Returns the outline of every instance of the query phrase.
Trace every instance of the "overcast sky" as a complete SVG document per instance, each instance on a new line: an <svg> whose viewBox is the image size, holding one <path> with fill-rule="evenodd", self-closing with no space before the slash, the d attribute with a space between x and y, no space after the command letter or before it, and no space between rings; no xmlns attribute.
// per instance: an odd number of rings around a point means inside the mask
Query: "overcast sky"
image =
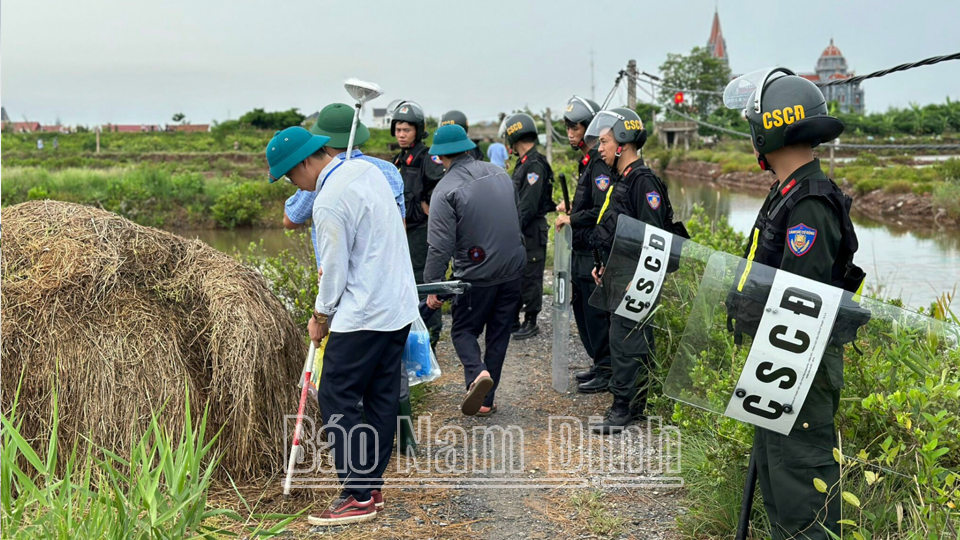
<svg viewBox="0 0 960 540"><path fill-rule="evenodd" d="M352 76L377 82L387 93L372 104L381 107L396 98L417 99L431 116L458 107L473 121L492 119L500 112L528 106L535 110L560 107L571 94L591 95L590 48L595 51L596 98L602 101L619 70L633 57L642 71L655 72L668 52L683 53L708 41L715 0L593 2L508 0L403 2L373 1L334 2L313 0L250 1L8 0L2 4L0 100L13 120L30 119L52 124L58 117L66 124L127 123L166 123L178 111L195 124L235 117L256 106L272 110L296 107L308 114L331 102L349 100L341 82ZM815 0L800 2L754 2L721 0L719 12L733 72L742 73L777 64L804 72L812 70L831 37L858 74L960 50L960 0L898 2ZM960 62L955 61L865 82L865 105L870 112L915 101L922 104L960 98Z"/></svg>

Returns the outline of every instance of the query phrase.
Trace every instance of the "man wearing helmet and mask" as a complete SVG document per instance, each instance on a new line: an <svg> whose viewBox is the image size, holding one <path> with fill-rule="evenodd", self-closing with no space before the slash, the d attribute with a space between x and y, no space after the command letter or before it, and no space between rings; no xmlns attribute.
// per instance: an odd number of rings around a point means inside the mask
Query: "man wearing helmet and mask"
<svg viewBox="0 0 960 540"><path fill-rule="evenodd" d="M506 118L501 126L501 137L505 137L509 151L519 156L512 177L519 199L520 226L524 237L527 259L523 274L521 292L521 311L525 314L524 321L520 324L518 312L513 337L518 340L527 339L538 334L537 317L542 308L543 280L548 232L548 227L545 216L556 209L552 199L553 172L545 157L537 151L538 134L534 119L529 114L519 113Z"/></svg>
<svg viewBox="0 0 960 540"><path fill-rule="evenodd" d="M443 166L438 157L429 155L428 149L423 142L428 136L425 127L425 116L419 104L406 100L400 100L388 106L391 133L401 148L394 161L403 179L406 211L406 230L408 243L416 284L423 284L423 273L427 255L427 224L429 213L429 202L434 188L444 174ZM430 332L432 346L435 348L440 336L442 324L442 313L438 310L425 322Z"/></svg>
<svg viewBox="0 0 960 540"><path fill-rule="evenodd" d="M444 114L439 121L439 127L452 124L461 126L465 132L469 133L469 128L467 119L464 113L458 110L451 110ZM478 161L483 161L484 157L483 153L476 144L473 148L466 153Z"/></svg>
<svg viewBox="0 0 960 540"><path fill-rule="evenodd" d="M845 127L840 120L829 116L823 94L813 83L782 68L742 76L728 85L724 100L728 107L741 108L750 128L752 143L761 169L770 171L776 178L753 226L743 258L850 291L857 291L865 274L852 260L859 244L849 214L851 200L823 172L812 148L838 137ZM842 348L831 344L827 348L789 437L756 426L753 450L763 499L774 538L831 538L826 529L839 536L840 497L818 493L811 480L818 477L829 486L836 486L841 472L831 450L838 446L833 419L838 407L843 380ZM728 317L737 320L737 312L728 300ZM745 102L741 98L752 88Z"/></svg>
<svg viewBox="0 0 960 540"><path fill-rule="evenodd" d="M601 159L609 166L616 177L616 181L600 211L597 225L589 236L590 246L609 250L614 237L619 216L623 214L672 233L685 235L681 224L673 224L673 212L666 186L644 163L638 154L648 137L643 124L636 112L625 108L599 111L586 131L585 142L588 147L597 149ZM638 330L636 322L612 313L610 321L609 341L612 371L609 387L614 402L606 412L602 422L592 426L593 431L603 434L612 434L620 431L630 422L643 417L649 384L650 357L654 351L654 338L651 325L647 324ZM598 285L601 271L594 269L593 274Z"/></svg>
<svg viewBox="0 0 960 540"><path fill-rule="evenodd" d="M612 187L613 176L609 167L601 158L596 148L589 148L584 141L586 129L601 108L596 102L574 95L568 102L564 117L569 142L572 147L582 152L583 156L579 163L579 176L571 208L566 210L562 202L557 208L559 214L554 225L558 231L564 226L571 226L573 231L572 278L572 304L579 335L587 353L594 360L594 365L588 370L576 373L578 382L577 391L581 393L594 393L607 391L610 379L609 314L604 310L590 305L588 301L596 286L591 274L594 264L593 254L588 241L589 232L596 227L599 214L608 192Z"/></svg>

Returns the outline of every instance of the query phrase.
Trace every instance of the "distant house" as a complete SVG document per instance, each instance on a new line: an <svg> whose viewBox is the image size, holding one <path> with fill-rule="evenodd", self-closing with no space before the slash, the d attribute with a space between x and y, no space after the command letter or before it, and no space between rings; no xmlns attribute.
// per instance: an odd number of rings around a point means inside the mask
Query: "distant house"
<svg viewBox="0 0 960 540"><path fill-rule="evenodd" d="M370 127L380 129L387 129L390 127L386 120L387 114L387 108L373 108L373 121Z"/></svg>
<svg viewBox="0 0 960 540"><path fill-rule="evenodd" d="M39 122L31 122L27 121L25 122L14 122L10 123L11 129L14 133L29 133L36 132L41 130L41 126Z"/></svg>
<svg viewBox="0 0 960 540"><path fill-rule="evenodd" d="M134 125L127 125L109 124L104 127L102 131L110 132L123 133L157 132L162 130L158 125L148 125L144 124Z"/></svg>
<svg viewBox="0 0 960 540"><path fill-rule="evenodd" d="M41 127L40 131L44 132L48 132L66 134L70 133L69 127L60 125L45 125Z"/></svg>
<svg viewBox="0 0 960 540"><path fill-rule="evenodd" d="M179 125L169 124L165 127L167 131L178 132L210 132L210 124L189 124Z"/></svg>

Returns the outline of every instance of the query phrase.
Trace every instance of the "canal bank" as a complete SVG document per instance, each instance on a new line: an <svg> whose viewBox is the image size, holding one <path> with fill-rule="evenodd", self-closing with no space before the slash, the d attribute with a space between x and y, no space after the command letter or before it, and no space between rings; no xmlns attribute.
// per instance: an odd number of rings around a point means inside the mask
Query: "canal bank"
<svg viewBox="0 0 960 540"><path fill-rule="evenodd" d="M843 176L843 168L839 168L835 178L836 182L854 198L853 211L862 217L896 226L935 230L960 227L960 217L929 192L914 193L910 185L898 186L894 189L874 189L861 193ZM693 179L726 188L765 195L775 179L767 172L737 171L724 172L723 164L693 160L671 160L665 169L661 169L654 163L655 170L663 170L672 177Z"/></svg>

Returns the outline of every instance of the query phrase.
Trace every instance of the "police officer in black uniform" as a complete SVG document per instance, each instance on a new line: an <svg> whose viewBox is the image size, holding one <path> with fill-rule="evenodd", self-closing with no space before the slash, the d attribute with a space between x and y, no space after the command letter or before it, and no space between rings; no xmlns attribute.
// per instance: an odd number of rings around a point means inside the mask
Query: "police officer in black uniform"
<svg viewBox="0 0 960 540"><path fill-rule="evenodd" d="M575 95L568 102L564 115L564 120L570 145L584 154L578 165L579 171L578 181L571 209L564 208L562 202L558 207L559 214L554 225L558 231L565 225L571 226L573 231L572 276L572 295L571 300L580 338L588 355L594 360L591 369L576 373L578 382L577 391L581 393L594 393L607 391L611 374L609 338L610 316L605 310L589 305L589 299L597 287L591 274L594 264L594 256L588 241L589 232L596 227L599 214L608 193L612 188L613 174L596 149L587 147L584 141L585 130L601 108L596 102Z"/></svg>
<svg viewBox="0 0 960 540"><path fill-rule="evenodd" d="M637 155L648 137L643 124L636 112L624 107L598 113L588 128L586 135L586 145L597 148L602 159L611 169L617 178L609 198L601 208L597 226L590 235L590 245L608 250L612 244L619 215L623 214L670 232L674 232L673 213L666 186ZM602 422L591 427L596 433L607 434L619 432L630 422L643 416L649 384L650 357L654 351L654 338L651 325L647 324L641 329L631 320L612 313L609 334L612 374L608 388L613 395L613 404L606 412ZM600 270L594 269L593 273L599 285Z"/></svg>
<svg viewBox="0 0 960 540"><path fill-rule="evenodd" d="M840 120L829 116L823 94L813 83L780 67L763 78L748 100L744 111L760 167L773 173L776 178L751 231L744 258L853 292L862 284L864 272L852 262L859 243L849 215L851 200L825 175L813 153L813 148L838 137L845 127ZM789 437L757 427L753 448L764 505L768 515L774 539L799 538L825 539L839 536L840 497L829 498L814 487L812 479L819 478L832 488L839 481L840 469L831 452L837 445L834 417L838 408L843 380L842 345L830 344L827 349ZM727 302L730 328L739 336L751 318L737 309L735 288Z"/></svg>
<svg viewBox="0 0 960 540"><path fill-rule="evenodd" d="M406 210L406 232L416 283L423 284L423 273L427 255L427 243L429 203L433 190L444 174L443 166L438 157L429 155L429 148L422 143L428 136L425 127L425 116L419 104L402 99L389 110L391 135L395 137L401 149L394 161L403 179ZM440 336L442 321L442 313L438 310L425 322L430 332L431 343L435 349Z"/></svg>
<svg viewBox="0 0 960 540"><path fill-rule="evenodd" d="M459 125L463 128L465 132L469 133L469 128L467 119L464 113L458 110L450 110L441 117L439 123L439 127L451 124ZM466 153L478 161L483 161L484 157L483 153L477 145Z"/></svg>
<svg viewBox="0 0 960 540"><path fill-rule="evenodd" d="M518 340L529 338L538 334L537 317L542 308L543 281L548 233L546 215L556 209L552 199L553 172L545 157L537 151L538 133L534 120L529 114L519 113L506 118L501 127L501 136L505 137L509 151L519 156L512 177L519 199L519 213L527 256L527 262L523 274L521 296L521 310L525 315L522 326L517 315L513 337Z"/></svg>

